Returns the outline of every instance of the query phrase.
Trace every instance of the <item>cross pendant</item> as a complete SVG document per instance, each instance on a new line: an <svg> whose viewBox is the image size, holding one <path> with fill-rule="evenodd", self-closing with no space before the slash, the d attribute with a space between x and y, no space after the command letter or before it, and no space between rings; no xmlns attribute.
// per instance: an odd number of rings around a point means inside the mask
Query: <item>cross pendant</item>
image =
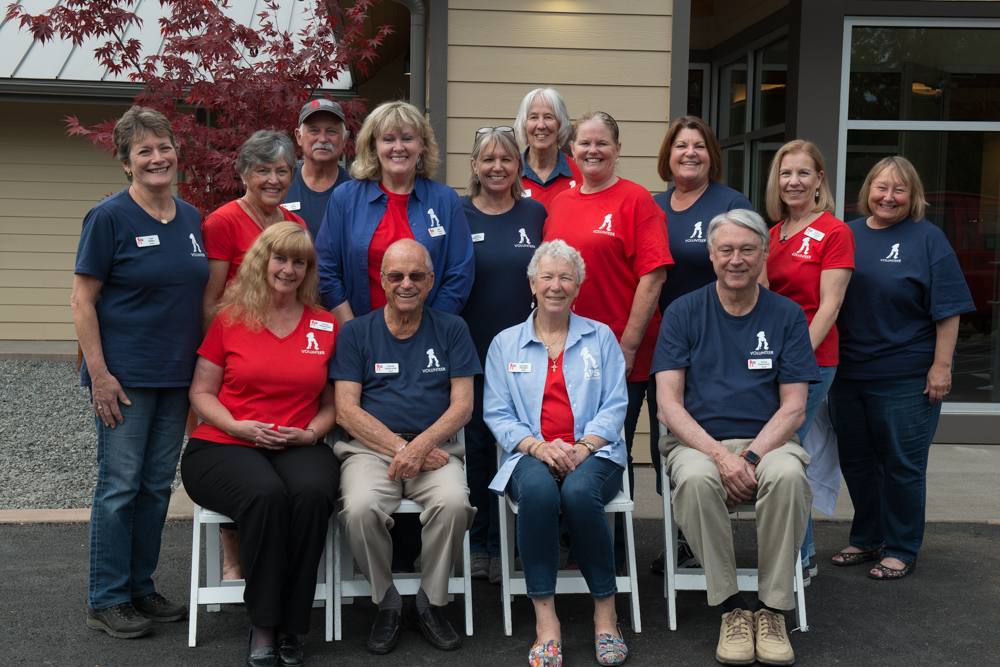
<svg viewBox="0 0 1000 667"><path fill-rule="evenodd" d="M557 367L556 362L553 358L552 362L552 366L551 370L554 372L558 370Z"/></svg>

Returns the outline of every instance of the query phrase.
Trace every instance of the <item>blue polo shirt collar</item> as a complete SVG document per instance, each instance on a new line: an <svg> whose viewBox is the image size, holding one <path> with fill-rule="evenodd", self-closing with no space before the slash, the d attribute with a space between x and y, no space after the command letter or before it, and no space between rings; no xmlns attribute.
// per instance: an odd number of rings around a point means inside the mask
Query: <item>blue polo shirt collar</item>
<svg viewBox="0 0 1000 667"><path fill-rule="evenodd" d="M556 166L550 174L547 180L543 182L534 170L529 166L527 158L529 148L525 150L522 156L523 160L523 177L526 177L544 187L547 187L560 176L570 178L574 178L565 154L560 151L557 152L557 159Z"/></svg>

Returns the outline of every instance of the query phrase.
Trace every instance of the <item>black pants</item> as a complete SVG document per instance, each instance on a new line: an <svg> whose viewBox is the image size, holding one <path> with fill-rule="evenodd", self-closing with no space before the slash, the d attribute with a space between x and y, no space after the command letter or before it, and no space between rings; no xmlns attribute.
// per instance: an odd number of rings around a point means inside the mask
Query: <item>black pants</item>
<svg viewBox="0 0 1000 667"><path fill-rule="evenodd" d="M199 439L191 439L182 458L181 469L185 489L195 503L234 519L239 529L242 561L246 584L244 598L251 623L295 635L308 633L318 565L323 550L329 518L333 512L339 488L339 464L329 447L324 445L291 447L283 451L271 451L248 446L217 443Z"/></svg>

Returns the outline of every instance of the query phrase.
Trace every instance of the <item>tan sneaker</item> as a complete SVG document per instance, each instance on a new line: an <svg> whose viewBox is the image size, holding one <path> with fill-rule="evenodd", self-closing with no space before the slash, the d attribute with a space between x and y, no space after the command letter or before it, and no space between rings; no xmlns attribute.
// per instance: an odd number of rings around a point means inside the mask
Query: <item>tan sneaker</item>
<svg viewBox="0 0 1000 667"><path fill-rule="evenodd" d="M756 659L763 664L774 665L790 665L794 663L794 653L789 641L785 626L785 619L782 614L773 612L766 609L760 609L754 615L754 619L756 647Z"/></svg>
<svg viewBox="0 0 1000 667"><path fill-rule="evenodd" d="M737 609L723 616L716 656L717 661L723 664L732 665L746 665L754 663L755 659L753 624L753 618L749 611Z"/></svg>

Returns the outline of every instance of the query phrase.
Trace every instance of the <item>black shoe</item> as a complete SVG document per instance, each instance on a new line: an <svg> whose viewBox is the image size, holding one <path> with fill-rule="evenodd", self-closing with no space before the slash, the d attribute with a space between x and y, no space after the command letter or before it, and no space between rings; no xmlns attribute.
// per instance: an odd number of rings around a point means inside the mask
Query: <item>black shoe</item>
<svg viewBox="0 0 1000 667"><path fill-rule="evenodd" d="M131 602L136 611L146 618L156 622L172 622L182 619L187 613L187 608L184 604L170 602L156 591L140 598L133 598Z"/></svg>
<svg viewBox="0 0 1000 667"><path fill-rule="evenodd" d="M299 667L304 664L304 654L296 638L293 636L284 638L278 639L277 644L277 648L281 667Z"/></svg>
<svg viewBox="0 0 1000 667"><path fill-rule="evenodd" d="M136 638L152 632L152 622L142 617L128 601L105 609L96 610L88 607L87 625L91 628L101 630L116 638Z"/></svg>
<svg viewBox="0 0 1000 667"><path fill-rule="evenodd" d="M650 569L652 574L661 576L664 574L665 566L665 550L661 550L658 556L652 561Z"/></svg>
<svg viewBox="0 0 1000 667"><path fill-rule="evenodd" d="M366 642L366 646L371 653L380 655L392 652L398 644L402 617L401 612L394 610L380 610L370 635Z"/></svg>
<svg viewBox="0 0 1000 667"><path fill-rule="evenodd" d="M443 607L429 606L423 614L418 614L415 604L409 609L408 620L420 629L429 643L440 650L449 651L456 650L461 647L461 641L459 637L442 613Z"/></svg>
<svg viewBox="0 0 1000 667"><path fill-rule="evenodd" d="M250 648L253 644L253 631L251 627L248 645L248 652L246 660L247 667L279 667L279 658L276 646L263 646L251 652Z"/></svg>

